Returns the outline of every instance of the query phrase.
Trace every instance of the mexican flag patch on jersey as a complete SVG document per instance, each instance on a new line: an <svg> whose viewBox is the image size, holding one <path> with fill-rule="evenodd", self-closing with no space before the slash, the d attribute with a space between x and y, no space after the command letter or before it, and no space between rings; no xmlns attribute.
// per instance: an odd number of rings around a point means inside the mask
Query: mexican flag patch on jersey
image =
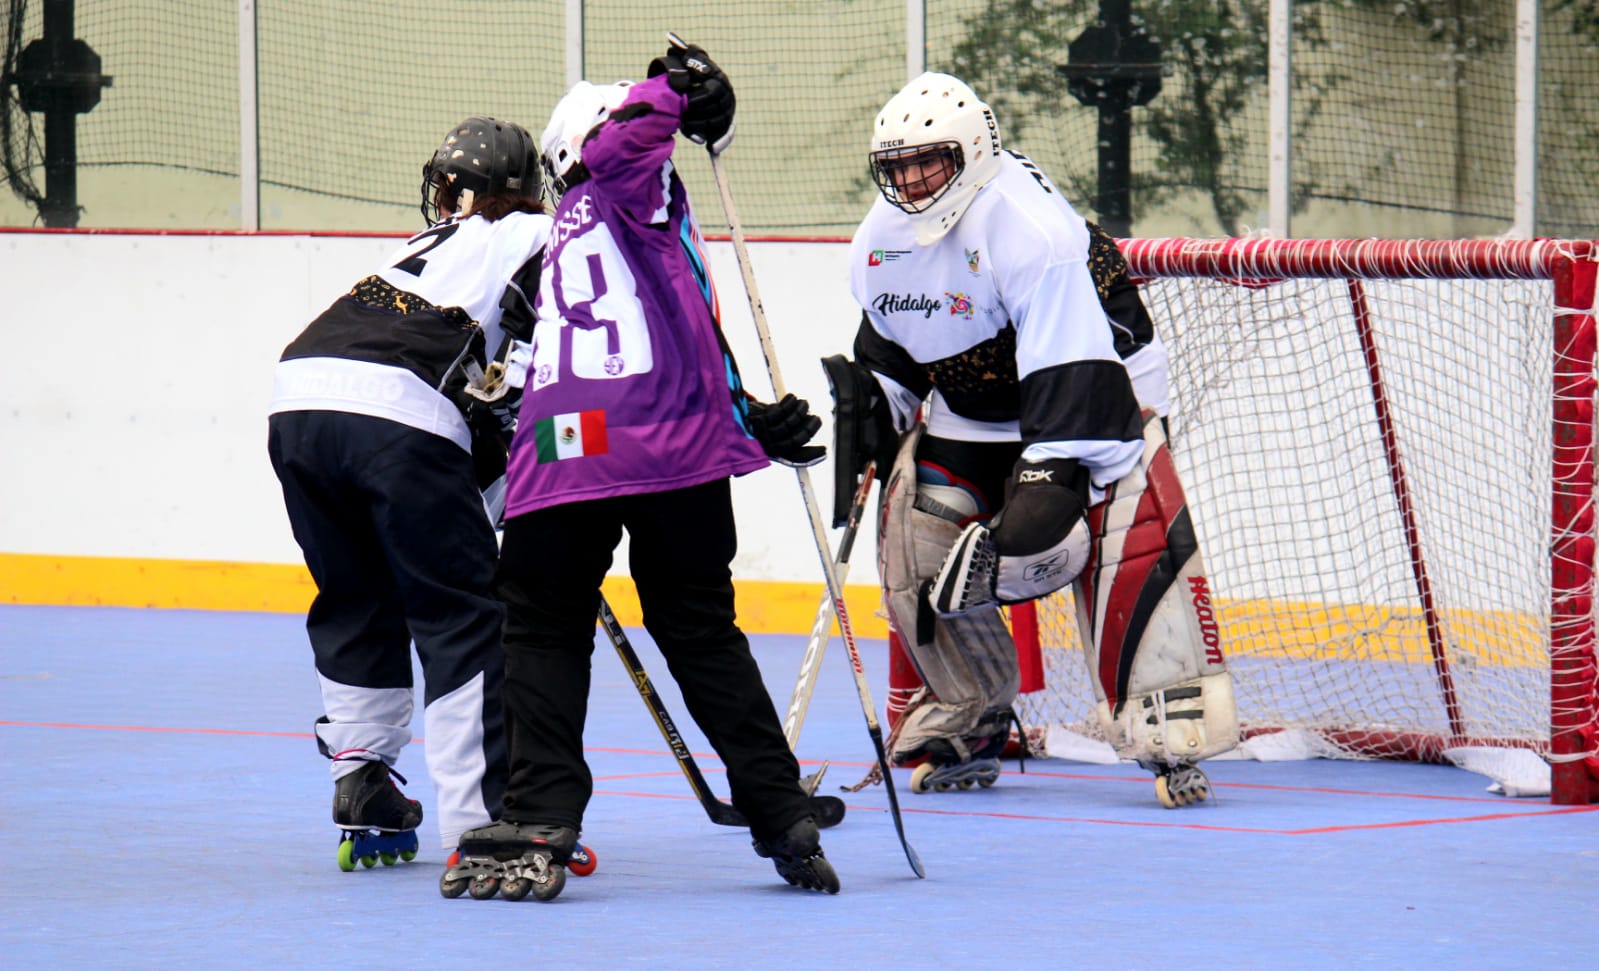
<svg viewBox="0 0 1599 971"><path fill-rule="evenodd" d="M607 449L605 413L602 409L564 414L538 419L533 426L539 464L590 455L605 454Z"/></svg>

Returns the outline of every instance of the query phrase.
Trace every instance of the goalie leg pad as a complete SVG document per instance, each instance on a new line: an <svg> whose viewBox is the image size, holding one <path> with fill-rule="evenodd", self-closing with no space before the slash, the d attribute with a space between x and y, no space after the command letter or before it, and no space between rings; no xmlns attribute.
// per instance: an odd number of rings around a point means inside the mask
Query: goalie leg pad
<svg viewBox="0 0 1599 971"><path fill-rule="evenodd" d="M1091 566L1078 580L1076 602L1102 725L1121 757L1155 762L1194 761L1236 748L1239 736L1232 685L1221 647L1217 621L1185 497L1159 419L1146 413L1144 457L1135 469L1108 489L1105 500L1090 509L1087 518L1092 538Z"/></svg>
<svg viewBox="0 0 1599 971"><path fill-rule="evenodd" d="M923 589L942 563L961 529L950 517L973 515L975 503L955 488L942 490L923 501L916 479L915 451L922 432L919 428L907 435L885 488L884 519L880 533L879 564L890 621L898 633L907 654L932 696L902 720L896 750L912 747L927 737L964 737L971 734L985 713L1010 705L1019 689L1019 671L1013 640L996 605L949 620L936 617L928 607Z"/></svg>

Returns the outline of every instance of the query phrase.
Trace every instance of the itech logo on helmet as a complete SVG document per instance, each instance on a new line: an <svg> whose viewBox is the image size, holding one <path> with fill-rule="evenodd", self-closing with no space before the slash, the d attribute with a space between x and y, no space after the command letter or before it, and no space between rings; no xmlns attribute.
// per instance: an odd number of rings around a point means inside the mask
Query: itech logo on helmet
<svg viewBox="0 0 1599 971"><path fill-rule="evenodd" d="M992 154L998 156L1001 150L1001 146L997 123L993 112L985 106L983 112L990 139Z"/></svg>
<svg viewBox="0 0 1599 971"><path fill-rule="evenodd" d="M905 139L900 138L894 139L886 139L879 142L877 146L877 150L885 150L900 147L905 144Z"/></svg>

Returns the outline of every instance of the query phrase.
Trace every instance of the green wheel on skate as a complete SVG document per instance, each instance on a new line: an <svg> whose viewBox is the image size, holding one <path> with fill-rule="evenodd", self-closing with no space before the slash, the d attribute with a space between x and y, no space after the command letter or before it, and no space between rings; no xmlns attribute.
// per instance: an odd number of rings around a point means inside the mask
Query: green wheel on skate
<svg viewBox="0 0 1599 971"><path fill-rule="evenodd" d="M400 851L399 858L404 861L409 862L414 860L418 854L418 849L409 849L409 850Z"/></svg>
<svg viewBox="0 0 1599 971"><path fill-rule="evenodd" d="M368 854L360 857L359 860L362 866L369 869L377 865L378 857L373 854Z"/></svg>
<svg viewBox="0 0 1599 971"><path fill-rule="evenodd" d="M384 866L395 866L399 859L398 854L387 852L383 852L379 854L379 859Z"/></svg>
<svg viewBox="0 0 1599 971"><path fill-rule="evenodd" d="M337 856L337 862L340 869L345 872L351 872L355 870L356 866L354 855L354 844L352 840L340 840Z"/></svg>

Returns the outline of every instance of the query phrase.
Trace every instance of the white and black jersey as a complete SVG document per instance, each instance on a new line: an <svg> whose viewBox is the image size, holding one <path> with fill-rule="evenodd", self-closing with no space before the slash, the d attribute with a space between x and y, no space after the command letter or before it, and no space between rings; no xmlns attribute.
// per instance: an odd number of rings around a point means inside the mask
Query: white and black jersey
<svg viewBox="0 0 1599 971"><path fill-rule="evenodd" d="M531 299L537 290L542 258L553 224L548 215L514 211L494 222L479 216L447 219L408 239L375 274L363 279L312 322L285 350L276 370L271 413L313 410L346 412L388 419L448 438L471 452L471 432L455 400L471 369L481 370L507 346L507 335L526 341L532 330Z"/></svg>
<svg viewBox="0 0 1599 971"><path fill-rule="evenodd" d="M1036 167L1022 156L1006 153L999 174L978 192L968 210L950 232L928 247L915 244L912 218L880 197L856 232L850 254L851 291L865 312L855 346L856 359L876 374L903 428L925 398L929 434L959 441L1022 441L1026 460L1077 458L1101 487L1130 472L1143 450L1140 402L1164 415L1167 403L1165 354L1112 239L1078 215Z"/></svg>

